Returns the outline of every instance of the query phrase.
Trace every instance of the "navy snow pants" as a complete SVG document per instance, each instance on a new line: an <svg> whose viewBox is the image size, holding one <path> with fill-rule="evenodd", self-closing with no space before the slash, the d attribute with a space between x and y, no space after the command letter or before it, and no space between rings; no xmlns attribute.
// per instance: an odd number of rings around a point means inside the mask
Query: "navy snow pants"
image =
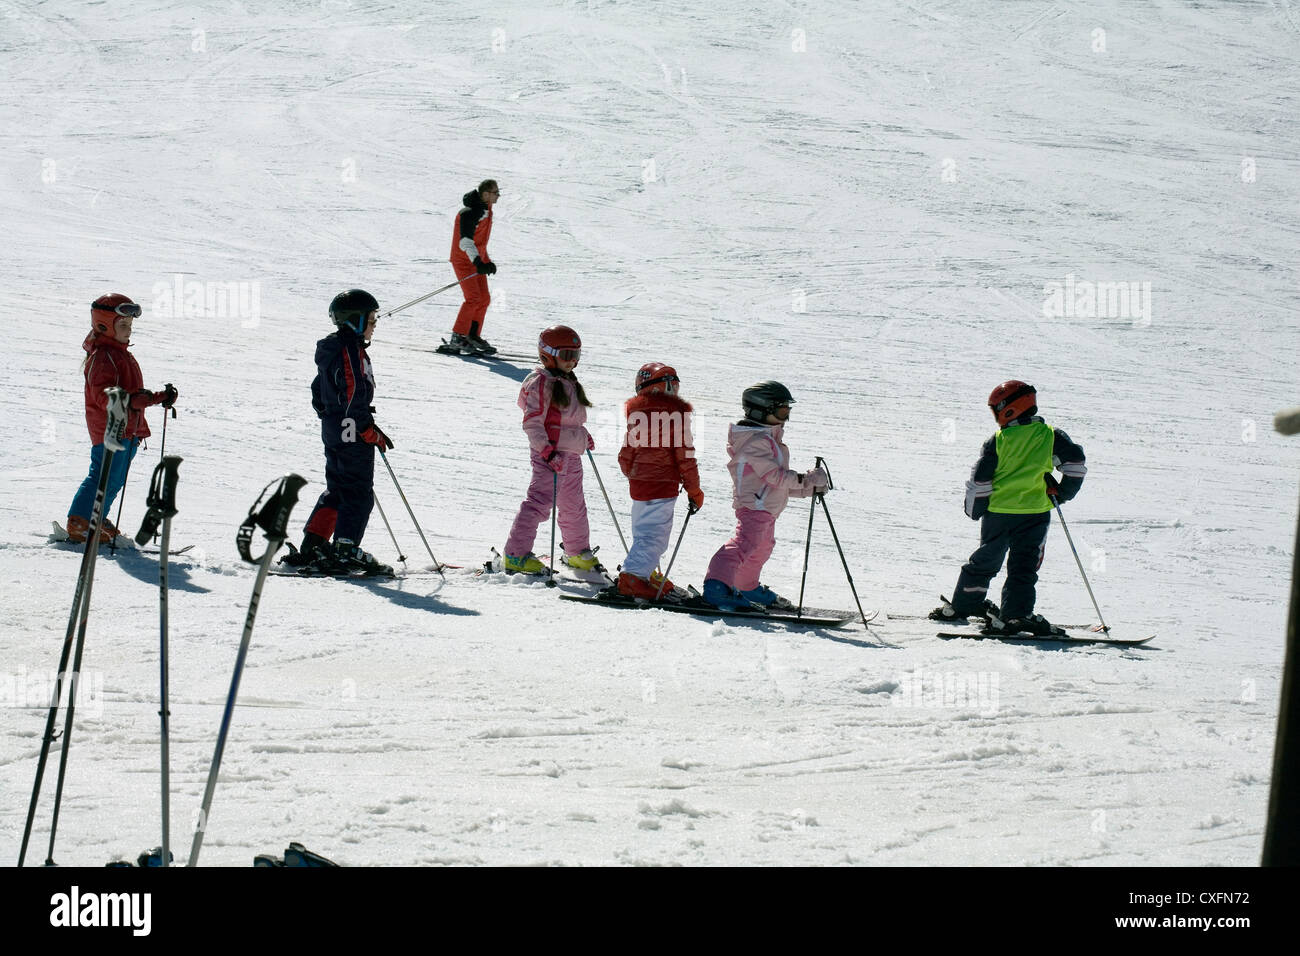
<svg viewBox="0 0 1300 956"><path fill-rule="evenodd" d="M1000 615L1003 620L1030 617L1035 611L1037 573L1043 559L1051 512L1035 514L1009 514L988 512L981 520L980 545L961 570L952 598L952 604L958 616L970 616L982 611L991 580L1001 569L1005 558L1007 566L1007 573L1002 592Z"/></svg>

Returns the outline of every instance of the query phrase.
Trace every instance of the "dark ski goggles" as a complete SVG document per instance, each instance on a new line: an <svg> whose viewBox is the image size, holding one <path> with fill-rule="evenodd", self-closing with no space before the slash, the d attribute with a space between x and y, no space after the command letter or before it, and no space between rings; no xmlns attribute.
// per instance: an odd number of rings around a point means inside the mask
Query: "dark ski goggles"
<svg viewBox="0 0 1300 956"><path fill-rule="evenodd" d="M542 351L560 361L572 361L576 362L580 360L581 349L567 348L556 349L549 346L542 346Z"/></svg>
<svg viewBox="0 0 1300 956"><path fill-rule="evenodd" d="M142 309L140 305L135 303L126 303L120 304L115 307L101 305L97 303L92 303L92 308L99 311L112 312L119 316L135 318L142 314Z"/></svg>

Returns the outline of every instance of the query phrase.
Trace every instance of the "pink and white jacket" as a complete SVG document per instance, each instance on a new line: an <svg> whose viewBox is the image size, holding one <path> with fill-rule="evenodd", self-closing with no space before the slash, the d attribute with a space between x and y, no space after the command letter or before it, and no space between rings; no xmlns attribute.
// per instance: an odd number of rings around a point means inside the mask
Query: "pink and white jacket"
<svg viewBox="0 0 1300 956"><path fill-rule="evenodd" d="M730 459L728 467L734 486L733 505L735 510L748 509L779 515L785 508L789 497L808 497L815 493L815 486L802 474L789 469L790 456L788 447L782 441L783 425L764 426L741 422L732 425L729 430L727 448Z"/></svg>
<svg viewBox="0 0 1300 956"><path fill-rule="evenodd" d="M537 368L526 377L519 392L518 405L524 412L522 427L526 434L533 452L540 453L549 444L559 451L582 455L589 449L589 435L585 427L586 407L579 403L575 379L557 374L553 369ZM564 388L569 400L567 407L562 408L552 402L553 388L557 382Z"/></svg>

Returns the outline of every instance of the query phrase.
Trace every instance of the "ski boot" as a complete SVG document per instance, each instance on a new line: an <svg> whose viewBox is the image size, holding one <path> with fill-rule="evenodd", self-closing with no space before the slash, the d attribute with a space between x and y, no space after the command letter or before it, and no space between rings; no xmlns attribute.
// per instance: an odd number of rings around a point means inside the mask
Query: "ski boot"
<svg viewBox="0 0 1300 956"><path fill-rule="evenodd" d="M493 355L499 350L481 337L477 335L472 334L466 337L466 341L472 354L487 355Z"/></svg>
<svg viewBox="0 0 1300 956"><path fill-rule="evenodd" d="M1041 615L1035 614L1027 617L1002 620L995 617L990 620L988 628L994 628L995 624L1001 625L1000 629L989 631L993 633L1004 633L1010 635L1022 633L1028 633L1037 636L1057 636L1065 634L1064 629L1049 622Z"/></svg>
<svg viewBox="0 0 1300 956"><path fill-rule="evenodd" d="M723 611L749 610L754 606L737 590L716 579L706 579L701 596L709 604Z"/></svg>
<svg viewBox="0 0 1300 956"><path fill-rule="evenodd" d="M520 573L534 575L540 575L546 573L546 566L531 552L521 556L506 554L502 560L502 569L508 574Z"/></svg>
<svg viewBox="0 0 1300 956"><path fill-rule="evenodd" d="M950 601L945 597L941 595L942 605L929 612L928 619L946 623L964 623L968 617L980 617L988 621L996 619L999 613L998 606L989 600L984 600L980 609L965 615L958 614Z"/></svg>
<svg viewBox="0 0 1300 956"><path fill-rule="evenodd" d="M778 595L765 585L759 584L755 589L738 592L747 601L762 607L780 610L791 610L796 607L791 601Z"/></svg>
<svg viewBox="0 0 1300 956"><path fill-rule="evenodd" d="M333 565L333 552L329 541L322 536L309 532L305 532L301 547L295 548L292 543L287 543L290 552L279 560L280 564L297 568L317 567L322 557L327 559L326 563Z"/></svg>
<svg viewBox="0 0 1300 956"><path fill-rule="evenodd" d="M369 553L364 551L350 539L336 538L333 558L338 570L363 576L395 576L392 567L380 563Z"/></svg>
<svg viewBox="0 0 1300 956"><path fill-rule="evenodd" d="M453 332L447 342L446 350L454 354L458 352L464 355L470 355L474 353L474 349L467 336Z"/></svg>
<svg viewBox="0 0 1300 956"><path fill-rule="evenodd" d="M91 525L88 519L69 514L65 530L68 536L67 540L72 543L79 544L85 543L91 531ZM105 520L101 529L98 540L100 544L108 544L112 542L114 536L109 522Z"/></svg>
<svg viewBox="0 0 1300 956"><path fill-rule="evenodd" d="M600 564L599 560L591 548L587 548L576 554L566 554L563 559L565 564L572 568L583 571L599 570Z"/></svg>
<svg viewBox="0 0 1300 956"><path fill-rule="evenodd" d="M619 574L616 584L618 594L623 597L643 600L648 602L679 603L685 595L684 591L676 587L656 571L647 579L625 572Z"/></svg>

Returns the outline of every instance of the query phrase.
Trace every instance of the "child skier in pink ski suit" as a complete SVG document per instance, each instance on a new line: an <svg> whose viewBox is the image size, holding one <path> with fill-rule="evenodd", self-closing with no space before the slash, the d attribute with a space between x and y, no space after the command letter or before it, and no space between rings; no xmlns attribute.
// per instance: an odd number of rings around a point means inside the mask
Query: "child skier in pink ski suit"
<svg viewBox="0 0 1300 956"><path fill-rule="evenodd" d="M755 604L763 606L793 606L759 581L762 568L775 545L774 525L790 497L806 497L827 491L829 481L825 471L819 467L802 474L789 469L790 451L782 440L783 428L794 400L788 389L779 382L766 381L746 389L742 397L746 418L730 427L727 446L734 489L733 505L739 522L732 538L713 556L706 574L702 598L722 610L734 610Z"/></svg>
<svg viewBox="0 0 1300 956"><path fill-rule="evenodd" d="M583 490L582 455L595 445L585 426L586 410L591 404L573 372L580 358L581 342L577 333L567 326L556 326L545 329L539 336L539 357L543 367L532 371L522 383L517 404L524 411L523 428L529 440L532 475L529 487L506 541L503 568L508 573L544 574L547 568L532 552L539 525L548 518L554 502L567 565L584 571L596 568L599 562L589 546L589 528Z"/></svg>

